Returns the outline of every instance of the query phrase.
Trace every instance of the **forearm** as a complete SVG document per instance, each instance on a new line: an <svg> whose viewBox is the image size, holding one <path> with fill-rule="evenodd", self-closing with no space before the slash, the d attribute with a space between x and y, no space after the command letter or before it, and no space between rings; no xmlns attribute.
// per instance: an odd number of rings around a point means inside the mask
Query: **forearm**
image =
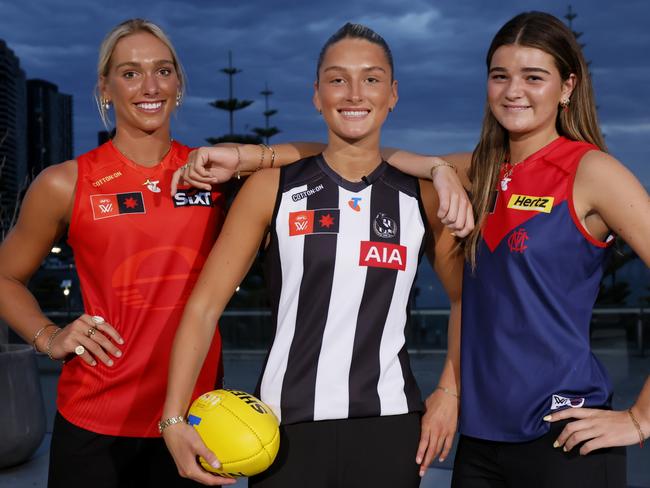
<svg viewBox="0 0 650 488"><path fill-rule="evenodd" d="M259 169L265 168L285 166L303 158L321 153L325 149L325 144L314 142L290 142L292 143L277 144L267 147L262 145L246 144L238 146L240 164L238 166L238 171L245 174L253 172ZM221 144L224 146L232 144Z"/></svg>
<svg viewBox="0 0 650 488"><path fill-rule="evenodd" d="M645 438L650 437L650 376L648 376L636 401L632 407L632 411L640 426L643 434Z"/></svg>
<svg viewBox="0 0 650 488"><path fill-rule="evenodd" d="M439 379L439 386L446 388L460 396L461 389L460 372L460 338L461 316L461 309L460 302L453 302L451 306L448 327L448 344L447 353L443 369Z"/></svg>
<svg viewBox="0 0 650 488"><path fill-rule="evenodd" d="M39 330L52 322L43 313L38 303L35 298L23 283L10 278L0 278L0 317L18 334L30 345ZM55 331L54 327L42 332L37 339L35 345L39 351L45 351L46 346L49 335Z"/></svg>
<svg viewBox="0 0 650 488"><path fill-rule="evenodd" d="M208 352L215 332L217 317L214 313L210 313L201 307L188 302L184 312L172 346L167 393L163 413L163 419L183 415L187 411L195 384Z"/></svg>
<svg viewBox="0 0 650 488"><path fill-rule="evenodd" d="M396 148L382 148L382 157L386 160L393 166L405 173L421 179L432 179L431 172L435 164L439 164L442 160L436 156L424 155L411 152Z"/></svg>

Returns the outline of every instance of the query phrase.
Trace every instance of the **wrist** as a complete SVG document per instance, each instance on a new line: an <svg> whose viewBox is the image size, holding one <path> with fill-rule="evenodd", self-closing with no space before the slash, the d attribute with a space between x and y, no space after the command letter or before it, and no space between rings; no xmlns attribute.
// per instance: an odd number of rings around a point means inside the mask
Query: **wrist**
<svg viewBox="0 0 650 488"><path fill-rule="evenodd" d="M429 176L432 181L435 175L438 171L452 171L457 174L457 169L455 165L441 158L435 156L432 158L432 162L429 168Z"/></svg>
<svg viewBox="0 0 650 488"><path fill-rule="evenodd" d="M50 329L54 328L55 329L58 327L52 323L47 323L37 330L33 335L31 343L33 347L36 352L43 352L48 340L50 335L55 331Z"/></svg>
<svg viewBox="0 0 650 488"><path fill-rule="evenodd" d="M52 347L57 337L63 330L63 328L58 328L48 330L53 330L49 335L46 342L44 352L51 360L58 360L52 356Z"/></svg>
<svg viewBox="0 0 650 488"><path fill-rule="evenodd" d="M646 439L650 438L650 412L643 409L636 404L629 408L629 410L634 418L638 422L643 438Z"/></svg>
<svg viewBox="0 0 650 488"><path fill-rule="evenodd" d="M165 430L170 427L177 424L185 423L186 419L183 415L177 415L175 416L164 416L158 423L158 432L162 435Z"/></svg>

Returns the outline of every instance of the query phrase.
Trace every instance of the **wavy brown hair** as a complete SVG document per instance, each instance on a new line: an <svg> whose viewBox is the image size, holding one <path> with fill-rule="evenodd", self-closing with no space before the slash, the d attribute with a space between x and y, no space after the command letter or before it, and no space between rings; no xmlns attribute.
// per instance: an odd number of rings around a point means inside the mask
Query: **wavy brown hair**
<svg viewBox="0 0 650 488"><path fill-rule="evenodd" d="M506 23L497 33L493 39L486 56L487 69L489 73L492 57L498 48L505 45L516 45L540 49L553 57L557 68L563 81L567 80L573 73L576 78L575 87L570 98L570 109L564 112L558 104L556 127L559 134L572 140L590 142L606 152L606 146L598 125L595 103L590 75L580 46L571 30L561 21L552 15L541 12L526 12L516 16ZM487 102L479 141L473 153L469 174L469 178L471 182L472 204L475 210L477 225L464 242L465 257L471 264L473 270L476 265L477 251L481 233L481 228L490 209L492 192L496 188L500 167L509 152L509 140L508 131L495 119Z"/></svg>

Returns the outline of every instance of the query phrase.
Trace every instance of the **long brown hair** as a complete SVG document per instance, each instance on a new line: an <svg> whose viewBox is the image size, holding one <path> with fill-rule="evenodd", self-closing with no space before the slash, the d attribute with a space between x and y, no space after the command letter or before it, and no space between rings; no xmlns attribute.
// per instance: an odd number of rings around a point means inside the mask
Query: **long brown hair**
<svg viewBox="0 0 650 488"><path fill-rule="evenodd" d="M588 68L579 45L570 29L556 17L542 12L528 12L517 15L505 24L497 33L493 39L486 57L487 70L489 71L492 57L498 48L505 45L517 45L540 49L553 57L562 80L567 80L573 73L576 78L576 84L570 98L570 108L567 112L558 108L558 115L556 121L556 128L559 134L573 140L589 142L606 152L606 145L597 123L596 107ZM476 256L481 233L481 228L489 211L501 166L509 152L509 140L508 131L496 120L487 103L486 104L480 139L473 153L469 175L472 193L471 201L476 213L476 226L464 243L465 256L474 269L476 265Z"/></svg>

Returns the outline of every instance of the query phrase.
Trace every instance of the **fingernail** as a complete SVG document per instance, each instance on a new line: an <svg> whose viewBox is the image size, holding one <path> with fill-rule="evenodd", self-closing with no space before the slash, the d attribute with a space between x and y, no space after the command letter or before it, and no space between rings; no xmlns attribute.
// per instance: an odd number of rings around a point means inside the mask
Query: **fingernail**
<svg viewBox="0 0 650 488"><path fill-rule="evenodd" d="M439 462L441 463L445 461L445 458L441 458L443 457L439 458Z"/></svg>
<svg viewBox="0 0 650 488"><path fill-rule="evenodd" d="M118 338L118 341L116 341L120 344L124 344L124 340L122 338Z"/></svg>
<svg viewBox="0 0 650 488"><path fill-rule="evenodd" d="M568 452L568 450L566 446L564 446L563 449L564 452Z"/></svg>
<svg viewBox="0 0 650 488"><path fill-rule="evenodd" d="M456 232L451 232L451 235L455 237L456 237Z"/></svg>
<svg viewBox="0 0 650 488"><path fill-rule="evenodd" d="M550 422L552 418L552 416L550 415L548 415L544 417L543 416L543 420L547 422Z"/></svg>
<svg viewBox="0 0 650 488"><path fill-rule="evenodd" d="M118 350L115 354L116 357L120 357L122 356L122 352Z"/></svg>
<svg viewBox="0 0 650 488"><path fill-rule="evenodd" d="M109 366L113 366L113 364L114 364L112 360L109 359L106 364Z"/></svg>
<svg viewBox="0 0 650 488"><path fill-rule="evenodd" d="M94 361L91 363L91 367L92 365L93 367L97 365L97 363L98 362Z"/></svg>
<svg viewBox="0 0 650 488"><path fill-rule="evenodd" d="M554 441L553 446L554 448L558 448L559 447L559 443L556 439L556 441Z"/></svg>
<svg viewBox="0 0 650 488"><path fill-rule="evenodd" d="M416 464L420 464L422 462L422 458L420 457L416 457Z"/></svg>
<svg viewBox="0 0 650 488"><path fill-rule="evenodd" d="M214 461L209 464L215 469L219 469L221 466L220 462L217 460Z"/></svg>

